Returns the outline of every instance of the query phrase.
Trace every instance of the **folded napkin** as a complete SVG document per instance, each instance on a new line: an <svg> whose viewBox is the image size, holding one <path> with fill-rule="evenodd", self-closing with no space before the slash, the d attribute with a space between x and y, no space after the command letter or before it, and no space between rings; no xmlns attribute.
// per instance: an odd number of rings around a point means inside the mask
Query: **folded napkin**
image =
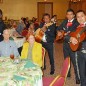
<svg viewBox="0 0 86 86"><path fill-rule="evenodd" d="M27 61L25 65L24 64L24 68L29 68L36 67L36 65L31 61Z"/></svg>
<svg viewBox="0 0 86 86"><path fill-rule="evenodd" d="M12 77L16 80L21 81L27 79L21 76L15 75Z"/></svg>

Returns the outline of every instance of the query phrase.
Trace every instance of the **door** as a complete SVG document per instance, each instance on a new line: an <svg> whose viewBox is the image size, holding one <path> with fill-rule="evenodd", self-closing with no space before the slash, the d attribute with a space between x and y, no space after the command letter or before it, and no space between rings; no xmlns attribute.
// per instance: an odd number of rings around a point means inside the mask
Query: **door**
<svg viewBox="0 0 86 86"><path fill-rule="evenodd" d="M46 13L50 14L51 17L53 14L53 2L39 2L37 3L38 7L37 5L38 9L37 7L38 11L37 13L38 15L38 20L41 21L42 19L43 14Z"/></svg>

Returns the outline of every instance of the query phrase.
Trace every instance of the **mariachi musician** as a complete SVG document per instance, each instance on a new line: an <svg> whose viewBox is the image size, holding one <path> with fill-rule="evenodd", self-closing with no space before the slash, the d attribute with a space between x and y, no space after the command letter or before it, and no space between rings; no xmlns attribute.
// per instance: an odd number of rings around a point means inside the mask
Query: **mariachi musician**
<svg viewBox="0 0 86 86"><path fill-rule="evenodd" d="M66 33L64 35L64 39L63 48L64 58L70 57L72 63L74 68L75 76L76 80L76 84L79 84L80 82L79 76L78 73L78 69L77 65L78 65L76 61L76 59L75 52L72 51L69 45L70 38L69 34L76 29L76 27L80 24L76 21L75 16L75 14L73 10L72 9L68 9L66 13L67 20L66 18L62 23L57 29L58 34L56 35L60 36L63 34L59 31L62 30ZM71 76L70 71L69 69L68 77L70 77Z"/></svg>
<svg viewBox="0 0 86 86"><path fill-rule="evenodd" d="M80 86L86 86L86 38L85 38L85 40L82 41L82 45L80 48L77 52L78 52L77 55L78 55L78 65L79 65L80 82L81 81L81 85ZM80 36L81 39L84 38L84 35L85 35L85 37L86 37L86 13L83 10L79 10L77 13L76 16L77 17L77 21L79 22L80 25L77 27L77 29L80 28L82 29L81 31L81 33L84 28L84 31ZM75 45L78 44L78 40L76 39L76 37L71 37L71 40L70 41ZM83 37L81 38L82 34L84 34Z"/></svg>
<svg viewBox="0 0 86 86"><path fill-rule="evenodd" d="M41 42L43 46L47 51L49 56L51 68L50 73L51 75L54 74L55 69L54 66L54 53L53 48L54 46L53 45L55 38L55 30L56 32L55 28L55 24L51 23L52 24L48 25L48 27L45 26L52 21L49 20L51 20L50 17L50 15L46 13L43 15L43 20L45 21L41 23L39 27L42 28L46 28L45 33L43 37ZM46 65L45 68L46 70Z"/></svg>

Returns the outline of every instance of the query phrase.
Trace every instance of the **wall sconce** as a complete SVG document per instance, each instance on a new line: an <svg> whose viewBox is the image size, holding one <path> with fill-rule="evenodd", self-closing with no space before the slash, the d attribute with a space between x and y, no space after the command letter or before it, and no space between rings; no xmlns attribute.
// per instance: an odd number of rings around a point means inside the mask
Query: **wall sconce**
<svg viewBox="0 0 86 86"><path fill-rule="evenodd" d="M80 0L69 0L74 3L82 1Z"/></svg>
<svg viewBox="0 0 86 86"><path fill-rule="evenodd" d="M43 0L46 2L48 0Z"/></svg>

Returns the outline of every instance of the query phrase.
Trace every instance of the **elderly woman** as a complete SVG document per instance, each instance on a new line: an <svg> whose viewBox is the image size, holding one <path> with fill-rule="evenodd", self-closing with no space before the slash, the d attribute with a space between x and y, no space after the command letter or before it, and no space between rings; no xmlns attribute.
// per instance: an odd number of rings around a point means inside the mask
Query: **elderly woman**
<svg viewBox="0 0 86 86"><path fill-rule="evenodd" d="M35 38L34 38L33 34L28 34L26 38L27 42L26 41L23 45L23 48L21 54L21 59L25 59L30 60L34 63L38 64L41 68L42 66L42 45L39 43L35 42Z"/></svg>

